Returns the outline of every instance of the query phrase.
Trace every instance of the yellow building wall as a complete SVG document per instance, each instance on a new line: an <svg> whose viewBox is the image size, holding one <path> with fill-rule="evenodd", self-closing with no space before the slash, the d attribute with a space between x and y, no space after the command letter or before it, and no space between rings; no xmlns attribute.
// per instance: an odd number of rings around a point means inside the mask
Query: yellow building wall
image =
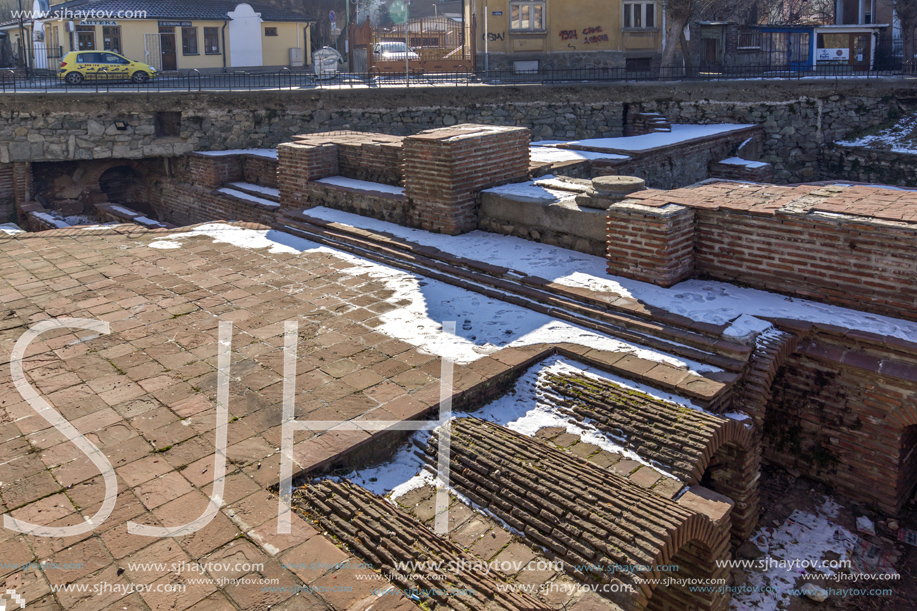
<svg viewBox="0 0 917 611"><path fill-rule="evenodd" d="M510 0L488 0L485 7L484 0L477 0L477 23L479 31L477 52L483 53L486 47L489 53L508 53L604 51L625 51L623 29L623 3L619 0L611 2L604 0L546 0L545 33L511 32L510 27L511 17ZM661 31L661 2L656 2L657 29ZM487 13L485 31L485 8ZM493 15L495 11L503 15Z"/></svg>
<svg viewBox="0 0 917 611"><path fill-rule="evenodd" d="M229 69L229 36L223 39L223 21L191 21L191 27L197 29L198 55L184 55L182 48L182 27L174 27L177 66L178 70L206 69L211 70L224 68L223 57L227 58L226 65ZM312 62L309 53L311 42L308 38L307 27L308 23L278 22L263 22L261 26L263 66L285 66L289 64L289 48L299 46L305 53L304 59L308 63ZM146 34L159 34L159 20L116 20L121 29L122 54L130 59L155 65L157 62L146 54ZM205 27L215 27L219 32L220 54L206 54L204 48L204 31ZM102 26L95 26L96 50L103 50ZM264 27L277 27L278 36L264 37ZM68 34L62 31L60 39L65 52L69 51ZM297 44L297 31L299 39Z"/></svg>
<svg viewBox="0 0 917 611"><path fill-rule="evenodd" d="M311 63L305 52L311 48L308 39L307 29L308 23L304 22L299 23L293 22L265 22L261 24L263 66L289 66L289 48L299 47L304 52L303 58L306 63ZM269 27L276 27L278 36L265 36L265 29Z"/></svg>

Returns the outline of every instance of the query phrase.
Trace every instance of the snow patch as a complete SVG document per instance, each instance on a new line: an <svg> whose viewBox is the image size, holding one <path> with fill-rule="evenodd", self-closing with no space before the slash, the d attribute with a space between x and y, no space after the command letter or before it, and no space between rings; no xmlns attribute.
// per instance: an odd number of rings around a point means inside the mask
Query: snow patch
<svg viewBox="0 0 917 611"><path fill-rule="evenodd" d="M316 182L324 184L331 185L364 191L397 195L404 195L404 188L380 183L360 180L339 176L335 176L318 180Z"/></svg>
<svg viewBox="0 0 917 611"><path fill-rule="evenodd" d="M738 287L724 282L700 280L688 280L669 288L609 275L605 258L513 237L480 231L475 231L457 236L448 236L410 228L345 212L318 207L308 210L308 215L328 221L392 235L457 256L508 268L524 275L538 276L565 286L584 288L607 295L633 298L644 304L687 317L694 321L720 325L730 325L743 315L792 319L841 326L917 342L917 323L904 320L791 297L756 289Z"/></svg>
<svg viewBox="0 0 917 611"><path fill-rule="evenodd" d="M600 153L585 151L579 151L567 149L561 149L548 146L534 146L530 148L530 161L540 163L553 163L575 161L608 160L626 160L631 158L624 155L608 153Z"/></svg>
<svg viewBox="0 0 917 611"><path fill-rule="evenodd" d="M237 198L253 202L263 206L274 207L279 207L279 203L252 195L244 192L229 188L224 187L217 190L217 191Z"/></svg>
<svg viewBox="0 0 917 611"><path fill-rule="evenodd" d="M208 156L248 155L258 156L273 159L277 159L277 153L276 149L232 149L234 150L212 151L198 151L195 153Z"/></svg>
<svg viewBox="0 0 917 611"><path fill-rule="evenodd" d="M757 168L766 167L768 164L764 162L747 160L737 157L732 157L722 160L718 163L730 165L744 166L750 168Z"/></svg>
<svg viewBox="0 0 917 611"><path fill-rule="evenodd" d="M258 192L276 197L279 197L279 189L242 182L234 182L232 183L228 183L228 186L236 189L240 189Z"/></svg>
<svg viewBox="0 0 917 611"><path fill-rule="evenodd" d="M616 138L604 138L569 141L566 145L576 147L586 147L594 149L606 149L614 151L640 151L673 145L704 137L727 133L755 126L751 124L713 124L705 125L683 124L673 124L670 132L659 132L636 136Z"/></svg>

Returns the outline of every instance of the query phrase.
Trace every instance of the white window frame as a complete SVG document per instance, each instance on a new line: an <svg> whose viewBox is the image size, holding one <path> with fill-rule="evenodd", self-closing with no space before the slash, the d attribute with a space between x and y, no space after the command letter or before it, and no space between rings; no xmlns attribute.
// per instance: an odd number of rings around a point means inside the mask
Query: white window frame
<svg viewBox="0 0 917 611"><path fill-rule="evenodd" d="M510 32L514 33L529 32L546 32L547 4L547 0L512 0L510 3ZM520 17L524 6L528 6L530 11L530 23L535 12L535 7L540 5L541 11L541 27L530 27L526 28L520 27L515 27L513 19L513 11L515 7L519 7Z"/></svg>
<svg viewBox="0 0 917 611"><path fill-rule="evenodd" d="M626 30L653 30L658 29L659 15L659 8L656 2L641 0L639 1L628 1L623 3L622 27ZM653 26L647 26L646 14L648 5L653 5ZM633 25L637 21L633 17L635 14L639 16L640 25ZM627 25L627 19L629 15L631 16L630 25Z"/></svg>

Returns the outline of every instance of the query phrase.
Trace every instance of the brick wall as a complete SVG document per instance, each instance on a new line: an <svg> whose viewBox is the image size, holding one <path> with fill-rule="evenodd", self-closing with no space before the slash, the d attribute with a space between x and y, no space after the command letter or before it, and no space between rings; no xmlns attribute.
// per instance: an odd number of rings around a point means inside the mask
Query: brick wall
<svg viewBox="0 0 917 611"><path fill-rule="evenodd" d="M716 162L709 164L709 176L713 178L718 178L730 180L757 182L773 182L773 166L766 163L757 167L745 165L731 164Z"/></svg>
<svg viewBox="0 0 917 611"><path fill-rule="evenodd" d="M888 513L897 513L917 484L917 413L914 409L917 389L917 346L892 350L879 339L868 339L851 331L845 335L825 329L817 329L800 342L799 348L779 371L765 417L765 456L767 460L836 486L840 493Z"/></svg>
<svg viewBox="0 0 917 611"><path fill-rule="evenodd" d="M610 274L631 278L667 287L691 276L693 272L694 226L694 210L673 204L660 209L635 204L623 203L613 205L608 209L606 221L608 270Z"/></svg>
<svg viewBox="0 0 917 611"><path fill-rule="evenodd" d="M5 222L11 219L15 210L15 203L13 171L13 164L0 164L0 222Z"/></svg>
<svg viewBox="0 0 917 611"><path fill-rule="evenodd" d="M160 221L178 226L182 226L218 220L254 222L270 224L279 208L267 206L204 189L172 182L164 185L159 199L154 205L155 212Z"/></svg>
<svg viewBox="0 0 917 611"><path fill-rule="evenodd" d="M31 163L25 162L17 162L13 164L13 185L14 201L17 206L22 205L31 200L34 195L34 191L32 179Z"/></svg>
<svg viewBox="0 0 917 611"><path fill-rule="evenodd" d="M402 150L404 137L370 132L345 131L300 135L295 137L294 141L300 144L318 145L333 142L338 148L338 166L339 174L344 177L396 186L403 186L403 157Z"/></svg>
<svg viewBox="0 0 917 611"><path fill-rule="evenodd" d="M338 148L335 144L325 143L316 145L296 143L285 143L278 146L278 160L277 173L282 207L297 210L315 206L309 199L309 182L339 174L338 156Z"/></svg>
<svg viewBox="0 0 917 611"><path fill-rule="evenodd" d="M401 225L410 225L413 216L404 196L392 194L361 191L338 186L321 183L309 183L304 187L311 207L322 206L374 218Z"/></svg>
<svg viewBox="0 0 917 611"><path fill-rule="evenodd" d="M738 281L751 286L894 316L917 319L917 287L914 268L914 251L917 235L917 226L898 226L880 223L864 217L851 219L780 211L770 214L760 214L702 209L697 211L695 265L697 273L726 281Z"/></svg>
<svg viewBox="0 0 917 611"><path fill-rule="evenodd" d="M477 229L476 196L480 190L503 184L523 180L527 177L529 162L529 131L524 128L493 127L477 125L459 125L452 128L427 131L404 139L404 161L405 193L416 214L414 225L429 230L453 235Z"/></svg>
<svg viewBox="0 0 917 611"><path fill-rule="evenodd" d="M863 310L917 321L917 272L914 265L914 250L917 243L917 224L909 220L917 200L917 193L862 187L847 188L807 186L787 187L734 183L715 183L671 191L648 190L635 193L617 207L630 206L663 209L673 205L694 209L693 252L683 248L685 235L660 225L660 213L609 218L607 254L611 273L658 283L668 282L682 274L666 271L688 269L692 254L694 274Z"/></svg>
<svg viewBox="0 0 917 611"><path fill-rule="evenodd" d="M261 156L251 155L244 155L241 157L242 169L242 180L245 182L272 188L278 188L278 181L277 174L278 160Z"/></svg>
<svg viewBox="0 0 917 611"><path fill-rule="evenodd" d="M218 156L191 154L188 158L192 184L205 189L215 189L230 181L241 181L243 177L242 160L239 155L224 155Z"/></svg>

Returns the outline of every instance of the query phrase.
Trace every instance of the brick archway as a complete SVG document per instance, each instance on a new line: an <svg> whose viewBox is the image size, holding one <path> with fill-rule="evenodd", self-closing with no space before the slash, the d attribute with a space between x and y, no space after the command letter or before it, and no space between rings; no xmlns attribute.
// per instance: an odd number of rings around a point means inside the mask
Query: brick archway
<svg viewBox="0 0 917 611"><path fill-rule="evenodd" d="M725 566L718 566L716 561L728 557L729 537L704 515L693 514L679 524L676 530L668 533L672 542L664 547L654 560L657 567L678 566L677 573L654 571L654 577L662 579L668 576L683 579L716 580L727 578L729 569ZM725 593L709 592L691 592L686 585L657 585L644 594L646 598L645 608L649 611L690 610L703 610L718 611L728 608L730 598Z"/></svg>
<svg viewBox="0 0 917 611"><path fill-rule="evenodd" d="M103 174L109 170L118 167L127 167L135 171L139 171L140 163L130 160L117 160L100 164L96 166L84 175L82 182L88 186L96 188L100 188L99 182Z"/></svg>

